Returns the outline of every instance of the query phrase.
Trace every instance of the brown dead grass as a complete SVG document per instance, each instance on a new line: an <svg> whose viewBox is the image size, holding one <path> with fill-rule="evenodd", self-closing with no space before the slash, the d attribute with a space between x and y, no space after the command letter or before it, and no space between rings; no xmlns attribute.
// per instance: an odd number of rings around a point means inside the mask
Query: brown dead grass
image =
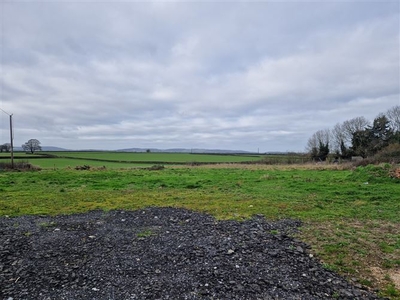
<svg viewBox="0 0 400 300"><path fill-rule="evenodd" d="M312 253L318 257L325 265L351 280L357 279L359 283L370 289L379 289L384 295L389 285L394 285L397 290L400 291L399 278L400 280L400 250L398 245L399 241L400 224L391 222L374 220L364 222L357 220L344 220L320 223L316 222L307 224L303 229L301 234L301 238L312 246ZM400 299L399 297L394 296L390 299Z"/></svg>
<svg viewBox="0 0 400 300"><path fill-rule="evenodd" d="M400 290L400 269L392 271L391 272L390 270L389 275L394 283L396 288Z"/></svg>
<svg viewBox="0 0 400 300"><path fill-rule="evenodd" d="M184 165L178 166L174 166L174 168L195 168L218 169L235 169L258 170L347 170L352 169L355 167L350 163L337 164L321 163L295 164L276 164L272 165L268 164L251 164L229 163L222 163L220 164L209 164L196 166Z"/></svg>
<svg viewBox="0 0 400 300"><path fill-rule="evenodd" d="M381 268L377 267L371 267L371 271L373 276L380 282L386 282L388 278L386 277L389 276L391 281L392 281L396 288L400 290L400 269L389 270L385 270Z"/></svg>
<svg viewBox="0 0 400 300"><path fill-rule="evenodd" d="M391 176L395 178L399 178L400 180L400 168L396 168L391 172Z"/></svg>

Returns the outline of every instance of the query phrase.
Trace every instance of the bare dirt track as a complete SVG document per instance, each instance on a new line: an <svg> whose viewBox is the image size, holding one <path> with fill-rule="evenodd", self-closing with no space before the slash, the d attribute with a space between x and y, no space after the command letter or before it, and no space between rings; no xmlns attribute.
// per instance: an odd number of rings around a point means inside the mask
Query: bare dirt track
<svg viewBox="0 0 400 300"><path fill-rule="evenodd" d="M317 260L307 253L308 246L289 236L301 225L299 221L289 220L269 222L260 216L244 222L230 221L217 221L209 215L173 208L150 208L137 211L95 211L83 214L51 217L26 216L14 218L0 217L0 299L12 300L21 299L308 299L380 299L375 295L353 285L329 270L323 268Z"/></svg>

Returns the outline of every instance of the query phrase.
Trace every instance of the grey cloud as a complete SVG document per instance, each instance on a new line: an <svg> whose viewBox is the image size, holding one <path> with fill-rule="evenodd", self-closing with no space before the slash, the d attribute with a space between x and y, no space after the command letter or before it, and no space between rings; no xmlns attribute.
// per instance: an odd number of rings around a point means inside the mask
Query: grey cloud
<svg viewBox="0 0 400 300"><path fill-rule="evenodd" d="M112 141L108 148L125 148L124 143L140 147L198 147L219 145L233 149L263 147L267 150L302 150L309 135L317 130L331 127L338 122L361 115L371 119L380 111L399 104L399 5L395 3L310 3L276 2L236 3L130 2L104 3L79 2L53 3L20 3L2 3L4 10L2 80L3 84L1 106L16 115L19 139L38 138L50 144L80 148L102 144L102 139Z"/></svg>

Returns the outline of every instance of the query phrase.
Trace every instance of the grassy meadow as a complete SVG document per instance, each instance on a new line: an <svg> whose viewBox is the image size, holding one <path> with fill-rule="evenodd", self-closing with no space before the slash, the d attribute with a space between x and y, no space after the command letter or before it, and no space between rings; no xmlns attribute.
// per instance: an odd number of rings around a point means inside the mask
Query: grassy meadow
<svg viewBox="0 0 400 300"><path fill-rule="evenodd" d="M266 157L262 155L242 154L213 154L169 153L111 152L99 151L101 152L75 151L66 152L60 151L54 152L38 152L34 154L29 154L22 152L17 152L14 154L15 162L28 162L35 166L44 169L56 169L73 168L77 166L88 165L95 167L105 167L109 169L133 168L137 167L150 166L157 164L162 165L185 165L231 163L242 163L259 161ZM10 153L0 153L0 162L10 162ZM285 159L281 156L270 156L274 161Z"/></svg>
<svg viewBox="0 0 400 300"><path fill-rule="evenodd" d="M0 216L16 216L29 214L48 215L77 213L97 209L103 210L122 209L132 210L152 206L163 206L182 207L211 214L219 219L245 219L259 213L270 219L291 218L301 219L305 223L297 237L312 245L312 253L320 259L326 268L336 271L359 284L372 289L379 289L379 293L392 299L400 299L400 287L396 286L400 270L400 179L389 176L394 166L386 165L352 168L339 165L278 166L233 164L229 159L230 164L199 166L167 166L161 170L150 170L145 168L99 169L80 171L70 168L54 168L50 163L47 170L23 172L0 172ZM83 152L81 159L74 158L81 166L87 158ZM57 157L46 160L55 162L70 159ZM124 161L136 159L140 162L147 161L128 155ZM107 159L106 152L94 155L100 159ZM86 161L92 166L105 161ZM154 162L160 159L154 152ZM35 159L34 164L47 159ZM193 155L200 161L202 156ZM151 153L144 153L148 158ZM120 162L124 166L130 164ZM218 156L206 155L214 158Z"/></svg>
<svg viewBox="0 0 400 300"><path fill-rule="evenodd" d="M40 154L50 154L58 157L93 160L112 161L128 162L173 163L202 162L210 163L215 162L221 163L226 162L242 162L260 160L261 155L250 155L242 154L238 155L222 154L202 154L180 153L161 153L123 152L44 152Z"/></svg>

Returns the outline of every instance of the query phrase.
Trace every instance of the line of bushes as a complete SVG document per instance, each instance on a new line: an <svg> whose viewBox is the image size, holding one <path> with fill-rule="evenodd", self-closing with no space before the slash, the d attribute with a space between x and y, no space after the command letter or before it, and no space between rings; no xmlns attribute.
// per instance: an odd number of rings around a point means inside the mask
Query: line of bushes
<svg viewBox="0 0 400 300"><path fill-rule="evenodd" d="M31 164L27 161L18 161L13 164L10 162L0 162L0 170L40 170L40 168Z"/></svg>

